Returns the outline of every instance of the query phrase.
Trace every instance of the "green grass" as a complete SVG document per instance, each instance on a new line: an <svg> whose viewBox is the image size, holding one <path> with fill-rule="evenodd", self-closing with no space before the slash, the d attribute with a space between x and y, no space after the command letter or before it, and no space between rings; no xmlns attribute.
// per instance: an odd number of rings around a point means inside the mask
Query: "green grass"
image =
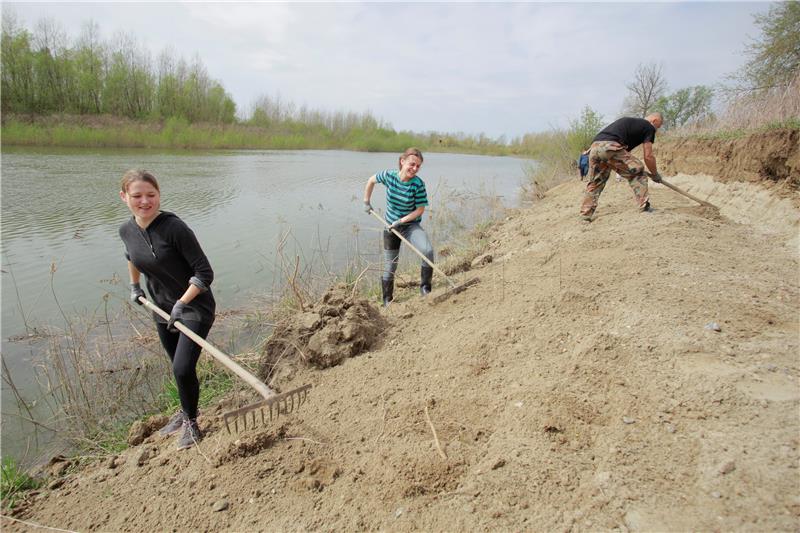
<svg viewBox="0 0 800 533"><path fill-rule="evenodd" d="M722 129L711 131L706 131L695 133L677 134L667 139L682 139L687 138L705 140L732 140L745 138L751 135L755 134L784 129L791 130L800 130L800 118L793 117L783 120L770 122L760 127L753 129L738 128L736 129Z"/></svg>
<svg viewBox="0 0 800 533"><path fill-rule="evenodd" d="M785 129L800 130L800 117L792 117L785 120L771 122L765 125L763 129L766 130Z"/></svg>
<svg viewBox="0 0 800 533"><path fill-rule="evenodd" d="M199 407L203 408L213 404L234 388L234 379L230 373L222 370L216 364L209 360L207 360L198 365L198 373L200 381L200 392Z"/></svg>
<svg viewBox="0 0 800 533"><path fill-rule="evenodd" d="M693 138L703 140L733 140L747 137L749 134L745 129L737 129L735 130L721 130L696 134L691 134L684 137Z"/></svg>
<svg viewBox="0 0 800 533"><path fill-rule="evenodd" d="M180 408L180 401L176 384L176 382L171 379L165 382L163 389L159 397L159 401L163 407L162 412L164 413L171 414L179 408Z"/></svg>
<svg viewBox="0 0 800 533"><path fill-rule="evenodd" d="M230 125L214 124L191 124L181 119L169 119L163 122L123 120L117 122L88 125L80 122L80 118L38 117L34 123L9 116L2 125L2 145L107 148L205 149L270 149L285 150L308 149L340 149L371 152L401 152L409 146L416 146L425 151L442 151L494 155L508 155L509 149L494 140L478 144L472 139L449 140L444 144L439 137L382 129L356 129L340 132L335 132L319 127L293 123L279 124L273 127L262 127L243 123Z"/></svg>
<svg viewBox="0 0 800 533"><path fill-rule="evenodd" d="M221 369L211 359L203 359L198 362L197 372L200 383L200 392L199 407L203 408L211 405L233 389L233 378L231 374ZM170 379L165 382L163 390L160 395L159 399L162 406L162 413L170 415L181 407L177 387L174 379Z"/></svg>
<svg viewBox="0 0 800 533"><path fill-rule="evenodd" d="M2 471L0 479L0 496L2 499L4 509L12 509L16 504L19 498L27 491L38 488L39 482L31 477L25 472L21 470L15 460L9 457L2 457Z"/></svg>
<svg viewBox="0 0 800 533"><path fill-rule="evenodd" d="M103 430L103 432L91 435L87 435L86 443L90 443L96 449L91 451L95 452L99 449L102 455L116 455L128 448L128 437L130 426L130 422L118 422L111 427Z"/></svg>

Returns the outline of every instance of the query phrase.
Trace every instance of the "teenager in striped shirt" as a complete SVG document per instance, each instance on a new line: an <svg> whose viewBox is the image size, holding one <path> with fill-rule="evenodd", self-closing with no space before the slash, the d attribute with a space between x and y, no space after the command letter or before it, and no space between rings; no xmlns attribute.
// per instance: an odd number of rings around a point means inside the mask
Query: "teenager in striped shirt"
<svg viewBox="0 0 800 533"><path fill-rule="evenodd" d="M415 148L409 148L399 157L399 170L385 170L370 177L367 182L364 194L364 209L368 214L373 210L370 201L376 182L386 186L386 220L391 226L429 259L434 261L434 252L430 240L421 226L422 215L428 203L428 199L424 182L417 174L423 162L422 152ZM387 306L393 299L394 277L397 268L401 239L387 229L383 231L384 267L382 278L382 295L383 305ZM430 293L433 270L429 265L421 261L421 274L420 293L424 296Z"/></svg>

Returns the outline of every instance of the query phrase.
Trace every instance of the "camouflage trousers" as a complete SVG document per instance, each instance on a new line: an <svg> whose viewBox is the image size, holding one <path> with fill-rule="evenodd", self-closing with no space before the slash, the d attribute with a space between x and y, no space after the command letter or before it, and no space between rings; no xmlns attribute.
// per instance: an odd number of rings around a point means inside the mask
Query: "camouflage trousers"
<svg viewBox="0 0 800 533"><path fill-rule="evenodd" d="M599 197L605 186L612 170L627 180L634 194L637 205L640 210L646 210L649 201L648 190L648 179L644 172L644 164L633 156L621 144L611 141L598 141L591 145L589 155L589 163L590 167L588 181L581 206L581 216L591 216L597 208Z"/></svg>

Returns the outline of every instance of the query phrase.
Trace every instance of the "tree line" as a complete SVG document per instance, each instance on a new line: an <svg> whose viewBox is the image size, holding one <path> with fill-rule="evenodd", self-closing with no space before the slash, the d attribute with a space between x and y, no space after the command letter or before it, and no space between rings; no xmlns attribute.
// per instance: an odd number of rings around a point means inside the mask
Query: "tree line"
<svg viewBox="0 0 800 533"><path fill-rule="evenodd" d="M121 34L108 41L101 40L98 24L86 22L79 36L72 42L52 20L40 20L33 31L20 27L13 12L4 9L2 23L2 93L0 97L3 113L38 114L66 113L73 114L109 114L136 119L158 119L179 117L191 122L204 121L226 123L235 121L236 105L221 83L211 78L198 56L189 63L166 49L153 61L149 51L130 35Z"/></svg>
<svg viewBox="0 0 800 533"><path fill-rule="evenodd" d="M423 147L483 153L504 151L503 143L481 135L399 132L370 112L326 111L300 106L279 96L260 96L245 110L240 110L220 82L210 78L199 56L188 62L166 49L153 60L150 52L132 35L120 34L109 40L101 39L98 24L87 21L76 39L70 39L53 20L39 20L32 31L20 26L13 11L5 9L2 20L2 84L0 96L3 114L42 116L56 114L79 115L111 115L144 122L162 121L165 129L178 132L173 138L152 139L148 142L207 146L210 141L205 130L185 129L191 125L235 125L241 128L238 135L216 132L222 145L237 147L324 148L346 148L371 151L394 150L399 146L418 145ZM25 143L53 143L36 124L13 124L25 130L21 135L5 121L7 137ZM115 144L115 139L96 139L95 133L75 130L73 135L78 143Z"/></svg>

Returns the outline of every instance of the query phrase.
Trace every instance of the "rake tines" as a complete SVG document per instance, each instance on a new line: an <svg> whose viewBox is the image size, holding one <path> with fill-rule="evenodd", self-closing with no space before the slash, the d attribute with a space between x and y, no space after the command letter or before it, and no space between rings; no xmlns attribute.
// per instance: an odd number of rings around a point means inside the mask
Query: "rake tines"
<svg viewBox="0 0 800 533"><path fill-rule="evenodd" d="M228 434L232 433L229 422L233 419L234 432L239 432L239 420L242 421L243 430L248 430L248 417L251 428L256 426L259 417L262 425L267 425L282 414L286 415L298 408L306 401L311 385L307 384L298 388L282 393L223 414L223 419ZM268 419L265 410L268 410Z"/></svg>

